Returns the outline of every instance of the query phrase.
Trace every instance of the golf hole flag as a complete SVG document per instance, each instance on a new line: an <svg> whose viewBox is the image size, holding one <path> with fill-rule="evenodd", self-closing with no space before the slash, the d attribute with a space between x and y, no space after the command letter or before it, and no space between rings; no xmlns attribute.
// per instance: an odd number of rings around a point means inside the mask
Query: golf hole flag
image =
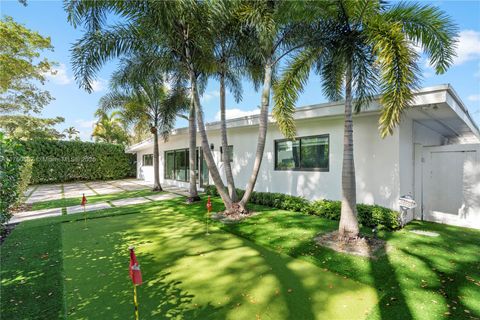
<svg viewBox="0 0 480 320"><path fill-rule="evenodd" d="M209 195L206 206L207 208L208 213L210 213L212 208L212 205L211 200Z"/></svg>
<svg viewBox="0 0 480 320"><path fill-rule="evenodd" d="M141 285L142 283L142 277L140 267L137 260L136 256L134 252L134 247L129 247L130 253L130 269L129 267L130 276L134 285Z"/></svg>
<svg viewBox="0 0 480 320"><path fill-rule="evenodd" d="M87 197L86 199L85 194L83 194L81 202L82 207L83 206L85 206L87 202Z"/></svg>

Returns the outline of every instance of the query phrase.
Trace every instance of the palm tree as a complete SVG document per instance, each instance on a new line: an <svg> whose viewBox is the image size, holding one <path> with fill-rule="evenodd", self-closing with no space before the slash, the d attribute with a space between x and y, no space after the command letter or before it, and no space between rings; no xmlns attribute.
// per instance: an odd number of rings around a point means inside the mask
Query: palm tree
<svg viewBox="0 0 480 320"><path fill-rule="evenodd" d="M253 172L246 188L246 193L240 202L235 205L225 188L211 151L206 133L200 96L206 80L212 72L212 53L215 45L212 37L214 25L209 17L214 9L211 4L216 2L183 0L175 1L131 2L119 1L72 1L65 3L69 21L75 26L83 24L86 30L84 36L74 44L72 57L76 80L87 90L91 92L94 75L107 60L135 53L155 52L148 64L144 64L146 70L157 69L166 72L173 70L187 77L190 84L190 91L205 160L214 183L222 199L227 211L235 211L246 212L246 206L255 185L262 160L266 136L270 93L274 69L280 59L296 48L290 46L290 41L301 28L295 28L296 23L290 23L293 17L297 17L299 22L306 14L302 9L305 3L284 0L280 1L242 1L233 18L239 19L251 38L252 43L259 43L257 51L252 48L251 56L261 60L263 65L263 85L258 144ZM106 19L113 15L121 16L120 22L113 24L107 24Z"/></svg>
<svg viewBox="0 0 480 320"><path fill-rule="evenodd" d="M161 191L159 171L159 133L166 141L174 125L178 114L188 109L188 104L186 104L185 92L184 88L176 86L172 88L168 87L172 84L167 84L168 79L166 75L153 69L149 74L143 73L139 73L139 70L144 70L142 57L134 56L129 59L122 59L119 70L114 73L111 80L112 91L100 99L100 109L104 111L111 110L121 110L129 123L148 123L150 126L150 131L153 136L154 144L153 166L154 168L154 191Z"/></svg>
<svg viewBox="0 0 480 320"><path fill-rule="evenodd" d="M95 142L102 142L118 144L126 144L128 140L128 134L126 129L125 120L120 112L116 111L112 112L109 114L103 110L97 110L94 116L98 117L98 120L95 124L93 129L92 136Z"/></svg>
<svg viewBox="0 0 480 320"><path fill-rule="evenodd" d="M342 175L342 202L339 235L345 239L358 237L359 231L356 207L356 189L353 144L353 124L352 111L358 112L368 106L368 102L380 92L382 108L379 120L379 129L382 137L391 134L400 121L401 115L411 104L414 92L418 84L418 56L412 45L419 45L427 55L439 74L445 72L451 63L454 53L456 28L448 17L438 9L432 6L407 3L398 3L390 6L383 2L371 1L335 1L331 7L333 13L329 18L314 22L308 32L311 36L307 44L290 62L284 71L281 79L275 86L273 114L285 135L291 138L295 137L294 105L313 67L315 72L323 78L322 87L325 95L331 100L345 99L344 145Z"/></svg>
<svg viewBox="0 0 480 320"><path fill-rule="evenodd" d="M247 212L246 206L253 192L261 165L264 151L268 125L268 116L270 104L270 97L275 70L282 59L294 52L302 46L302 41L298 41L304 34L303 20L310 19L311 13L309 8L313 3L298 1L261 1L253 0L243 2L237 14L245 28L250 32L250 41L256 44L250 48L250 55L261 61L263 72L259 121L259 130L255 158L252 172L246 187L245 192L237 207L240 212ZM323 8L323 3L313 4Z"/></svg>
<svg viewBox="0 0 480 320"><path fill-rule="evenodd" d="M235 184L232 172L230 155L228 151L228 143L226 119L226 88L232 93L237 104L242 98L242 77L248 76L253 82L257 90L261 77L261 62L255 61L255 57L248 52L251 50L251 40L246 30L242 30L241 20L235 17L236 12L240 9L241 2L234 2L227 0L221 0L209 3L212 7L209 17L212 26L211 31L211 36L214 43L212 62L211 68L212 72L210 76L219 81L220 91L220 121L221 143L223 154L223 163L229 195L233 202L237 202L237 194L235 188Z"/></svg>
<svg viewBox="0 0 480 320"><path fill-rule="evenodd" d="M72 126L68 128L63 130L63 132L68 136L66 137L70 140L78 140L79 138L79 133L81 132L74 127Z"/></svg>

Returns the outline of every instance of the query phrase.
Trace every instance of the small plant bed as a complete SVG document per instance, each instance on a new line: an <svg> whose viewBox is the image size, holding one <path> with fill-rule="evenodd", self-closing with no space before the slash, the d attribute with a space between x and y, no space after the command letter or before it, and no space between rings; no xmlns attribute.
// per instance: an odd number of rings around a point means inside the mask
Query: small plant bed
<svg viewBox="0 0 480 320"><path fill-rule="evenodd" d="M231 214L226 214L223 212L219 212L212 214L212 219L215 220L219 221L223 223L228 224L237 223L243 220L258 214L258 213L254 211L250 211L246 214L235 213Z"/></svg>
<svg viewBox="0 0 480 320"><path fill-rule="evenodd" d="M381 255L385 254L387 247L386 241L369 236L360 236L355 239L346 239L341 237L337 230L329 233L318 235L314 240L320 245L329 248L338 252L352 254L376 259Z"/></svg>

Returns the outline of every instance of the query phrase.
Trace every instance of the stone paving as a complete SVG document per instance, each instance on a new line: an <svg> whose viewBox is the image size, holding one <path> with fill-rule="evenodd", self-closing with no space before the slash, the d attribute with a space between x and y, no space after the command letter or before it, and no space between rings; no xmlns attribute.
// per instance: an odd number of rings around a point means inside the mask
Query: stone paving
<svg viewBox="0 0 480 320"><path fill-rule="evenodd" d="M62 215L62 208L54 208L52 209L47 209L17 213L9 220L8 224L13 224L25 221L42 218L59 216Z"/></svg>
<svg viewBox="0 0 480 320"><path fill-rule="evenodd" d="M123 180L84 182L30 186L25 193L26 201L27 204L32 204L36 202L40 202L65 198L79 197L83 194L90 196L110 194L128 191L133 191L147 189L152 187L152 183L141 180L133 179L126 179ZM139 197L120 199L109 202L88 203L85 207L77 205L64 208L67 214L81 213L85 211L94 211L108 209L114 207L119 207L171 199L181 196L188 196L188 190L181 188L167 185L163 188L166 192L143 197ZM24 221L42 218L59 216L62 215L62 208L53 208L15 213L9 223L10 225Z"/></svg>
<svg viewBox="0 0 480 320"><path fill-rule="evenodd" d="M29 187L26 193L27 198L26 203L31 204L38 202L48 201L62 199L62 185L63 187L63 198L80 197L83 193L87 196L110 194L126 191L133 191L146 189L152 186L152 184L142 180L132 179L127 179L123 180L102 181L90 182L79 182L60 184L41 185Z"/></svg>

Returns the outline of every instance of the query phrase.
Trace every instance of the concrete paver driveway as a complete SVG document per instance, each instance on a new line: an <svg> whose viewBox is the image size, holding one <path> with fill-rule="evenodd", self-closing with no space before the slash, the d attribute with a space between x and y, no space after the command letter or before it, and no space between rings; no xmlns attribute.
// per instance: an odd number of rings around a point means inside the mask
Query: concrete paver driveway
<svg viewBox="0 0 480 320"><path fill-rule="evenodd" d="M38 202L48 201L62 199L62 187L63 189L63 198L69 198L78 197L85 193L86 196L110 194L126 191L132 191L146 189L152 187L152 185L142 180L132 179L125 179L123 180L100 181L90 182L71 182L62 184L40 185L30 187L26 194L28 197L25 203L30 204Z"/></svg>

